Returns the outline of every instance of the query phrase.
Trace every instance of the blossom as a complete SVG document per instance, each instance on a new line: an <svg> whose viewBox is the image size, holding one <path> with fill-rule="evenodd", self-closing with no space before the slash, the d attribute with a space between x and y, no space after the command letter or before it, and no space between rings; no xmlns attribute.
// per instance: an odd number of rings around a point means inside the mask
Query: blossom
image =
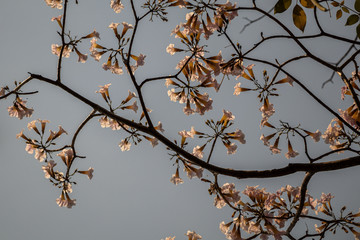
<svg viewBox="0 0 360 240"><path fill-rule="evenodd" d="M175 240L175 236L173 237L166 237L166 239L164 240ZM163 240L163 239L162 238L162 240Z"/></svg>
<svg viewBox="0 0 360 240"><path fill-rule="evenodd" d="M235 204L240 200L239 191L238 192L235 188L235 185L232 183L225 183L220 189L221 192L228 202L231 202ZM214 204L217 208L221 208L225 206L226 205L226 201L222 198L222 196L217 195L214 200Z"/></svg>
<svg viewBox="0 0 360 240"><path fill-rule="evenodd" d="M162 127L162 123L159 121L157 126L154 127L154 129L159 131L164 132L164 129Z"/></svg>
<svg viewBox="0 0 360 240"><path fill-rule="evenodd" d="M28 101L23 101L22 99L18 97L14 103L13 106L8 107L8 111L10 116L12 117L16 117L20 119L21 119L24 117L31 117L32 114L34 110L26 107L26 102Z"/></svg>
<svg viewBox="0 0 360 240"><path fill-rule="evenodd" d="M132 105L121 107L121 109L130 109L134 111L136 114L138 109L137 102L138 101L134 101Z"/></svg>
<svg viewBox="0 0 360 240"><path fill-rule="evenodd" d="M230 144L226 142L223 142L224 145L227 149L227 154L229 155L231 154L235 154L237 150L237 145L234 143L230 143Z"/></svg>
<svg viewBox="0 0 360 240"><path fill-rule="evenodd" d="M139 56L131 55L132 58L136 61L135 68L137 68L139 66L143 66L145 64L144 60L146 57L145 55L141 54Z"/></svg>
<svg viewBox="0 0 360 240"><path fill-rule="evenodd" d="M51 18L51 21L57 21L57 22L60 27L61 28L62 28L62 24L61 21L62 15L57 16L59 17L55 17Z"/></svg>
<svg viewBox="0 0 360 240"><path fill-rule="evenodd" d="M72 161L74 158L74 153L72 148L67 148L69 149L65 149L60 153L56 155L60 157L61 157L61 158L66 166L70 166L72 162Z"/></svg>
<svg viewBox="0 0 360 240"><path fill-rule="evenodd" d="M236 119L235 118L235 116L229 111L223 109L223 115L220 121L222 122L226 122L232 120Z"/></svg>
<svg viewBox="0 0 360 240"><path fill-rule="evenodd" d="M225 135L229 136L229 138L236 140L238 140L240 143L245 144L246 142L244 133L241 130L237 129L236 130L236 131L232 133L228 133Z"/></svg>
<svg viewBox="0 0 360 240"><path fill-rule="evenodd" d="M272 103L271 105L266 98L266 100L264 101L264 105L259 109L262 113L261 127L262 126L268 121L268 120L275 112L275 110Z"/></svg>
<svg viewBox="0 0 360 240"><path fill-rule="evenodd" d="M81 38L84 38L82 39L91 38L95 38L100 39L100 34L94 29L95 30L91 33Z"/></svg>
<svg viewBox="0 0 360 240"><path fill-rule="evenodd" d="M288 142L288 151L285 155L285 156L287 159L294 158L298 155L300 154L296 151L294 151L290 142L289 140Z"/></svg>
<svg viewBox="0 0 360 240"><path fill-rule="evenodd" d="M112 22L108 27L114 30L116 30L118 26L120 23L114 23Z"/></svg>
<svg viewBox="0 0 360 240"><path fill-rule="evenodd" d="M87 175L90 180L92 179L93 175L93 173L94 169L90 167L87 171L78 171L79 173Z"/></svg>
<svg viewBox="0 0 360 240"><path fill-rule="evenodd" d="M121 36L124 36L129 29L133 29L133 26L130 24L126 22L122 22L123 28Z"/></svg>
<svg viewBox="0 0 360 240"><path fill-rule="evenodd" d="M42 171L43 170L45 174L45 178L49 179L51 176L55 176L54 175L53 167L57 164L52 160L51 160L47 162L47 165L43 165L42 167Z"/></svg>
<svg viewBox="0 0 360 240"><path fill-rule="evenodd" d="M35 153L34 158L40 161L41 162L45 160L46 158L46 153L44 149L37 149L39 148L35 149Z"/></svg>
<svg viewBox="0 0 360 240"><path fill-rule="evenodd" d="M318 130L314 133L308 131L304 131L312 138L313 138L314 141L317 142L319 141L321 136L321 132Z"/></svg>
<svg viewBox="0 0 360 240"><path fill-rule="evenodd" d="M151 138L150 142L153 148L154 147L157 145L158 145L158 139L154 137L152 138Z"/></svg>
<svg viewBox="0 0 360 240"><path fill-rule="evenodd" d="M131 146L131 143L126 140L122 140L119 145L119 146L121 149L121 151L129 151Z"/></svg>
<svg viewBox="0 0 360 240"><path fill-rule="evenodd" d="M192 179L194 177L198 177L200 179L202 176L203 172L203 168L196 169L198 168L193 167L189 164L187 165L185 165L184 171L186 171L187 175L190 178L188 179Z"/></svg>
<svg viewBox="0 0 360 240"><path fill-rule="evenodd" d="M280 137L279 137L275 140L274 145L271 145L270 147L271 152L272 150L272 154L279 154L281 151L282 150L278 148L279 141Z"/></svg>
<svg viewBox="0 0 360 240"><path fill-rule="evenodd" d="M52 44L51 46L52 54L57 55L55 56L60 56L60 51L61 53L62 46L60 46L57 44ZM72 51L68 45L65 45L64 49L63 50L62 57L69 58L70 56L70 52Z"/></svg>
<svg viewBox="0 0 360 240"><path fill-rule="evenodd" d="M113 10L117 13L120 13L123 8L124 10L124 5L122 4L120 0L111 0L110 5Z"/></svg>
<svg viewBox="0 0 360 240"><path fill-rule="evenodd" d="M270 145L269 140L275 136L277 134L275 133L271 134L267 136L264 136L264 134L261 135L260 140L262 140L265 146L269 146Z"/></svg>
<svg viewBox="0 0 360 240"><path fill-rule="evenodd" d="M108 116L103 116L105 117L101 117L99 120L100 124L102 128L106 128L110 127L110 122L108 118L106 117Z"/></svg>
<svg viewBox="0 0 360 240"><path fill-rule="evenodd" d="M193 152L192 154L198 158L202 159L203 157L203 150L206 145L206 144L201 147L199 146L194 147Z"/></svg>
<svg viewBox="0 0 360 240"><path fill-rule="evenodd" d="M343 131L340 125L336 122L338 120L336 119L332 119L332 120L328 126L327 129L322 136L323 139L326 144L335 145L339 144L338 138L343 134ZM335 122L334 124L333 126L333 122Z"/></svg>
<svg viewBox="0 0 360 240"><path fill-rule="evenodd" d="M154 147L157 145L158 145L158 139L154 137L153 138L146 136L144 136L146 140L147 139L149 141L153 148Z"/></svg>
<svg viewBox="0 0 360 240"><path fill-rule="evenodd" d="M290 86L294 86L293 85L294 80L289 76L285 76L287 77L285 78L287 82L288 82Z"/></svg>
<svg viewBox="0 0 360 240"><path fill-rule="evenodd" d="M34 150L36 150L37 145L30 144L26 144L25 151L29 153L29 154L33 154Z"/></svg>
<svg viewBox="0 0 360 240"><path fill-rule="evenodd" d="M99 86L100 89L97 91L95 92L97 93L101 93L101 94L105 101L106 100L110 98L109 96L109 92L108 89L111 84L110 82L109 84L107 84L103 86Z"/></svg>
<svg viewBox="0 0 360 240"><path fill-rule="evenodd" d="M188 236L188 239L191 240L195 240L202 239L202 237L194 231L186 231L188 232L184 235Z"/></svg>
<svg viewBox="0 0 360 240"><path fill-rule="evenodd" d="M87 54L83 54L76 49L78 48L74 48L76 53L77 53L78 57L78 62L85 63L88 57L87 58Z"/></svg>
<svg viewBox="0 0 360 240"><path fill-rule="evenodd" d="M341 117L348 123L354 127L358 129L359 127L359 125L358 125L356 120L349 114L349 110L343 111L340 109L338 109L339 112ZM353 116L356 117L355 113Z"/></svg>
<svg viewBox="0 0 360 240"><path fill-rule="evenodd" d="M328 194L322 193L320 200L318 200L318 202L323 204L327 202L330 202L331 199L335 197L331 195L331 193Z"/></svg>
<svg viewBox="0 0 360 240"><path fill-rule="evenodd" d="M69 195L66 192L64 196L64 191L62 191L62 193L59 198L56 199L56 203L60 206L58 207L64 207L71 208L76 205L76 199L70 199Z"/></svg>
<svg viewBox="0 0 360 240"><path fill-rule="evenodd" d="M170 182L171 182L176 185L184 183L183 182L183 181L179 176L179 171L177 167L176 173L172 175L171 180L170 178Z"/></svg>
<svg viewBox="0 0 360 240"><path fill-rule="evenodd" d="M118 123L119 122L113 119L110 119L109 122L109 127L113 130L120 130L121 128L120 124Z"/></svg>
<svg viewBox="0 0 360 240"><path fill-rule="evenodd" d="M170 54L170 55L174 55L175 53L175 51L174 44L169 44L167 48L166 47L166 52Z"/></svg>
<svg viewBox="0 0 360 240"><path fill-rule="evenodd" d="M91 42L91 46L89 50L90 50L91 54L89 55L92 57L97 61L99 61L101 57L105 52L106 54L106 51L100 52L97 51L96 48L101 49L105 49L104 47L98 44L97 45L97 40L94 36L94 38L92 38L90 42Z"/></svg>
<svg viewBox="0 0 360 240"><path fill-rule="evenodd" d="M45 0L46 4L51 7L54 8L61 9L63 8L62 3L64 1L60 0Z"/></svg>

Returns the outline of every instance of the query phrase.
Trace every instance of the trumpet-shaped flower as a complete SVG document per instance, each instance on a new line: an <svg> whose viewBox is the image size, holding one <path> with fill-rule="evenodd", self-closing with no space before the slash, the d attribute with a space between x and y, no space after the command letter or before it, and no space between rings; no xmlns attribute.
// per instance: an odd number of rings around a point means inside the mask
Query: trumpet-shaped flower
<svg viewBox="0 0 360 240"><path fill-rule="evenodd" d="M124 6L121 2L121 0L111 0L110 5L110 6L116 13L120 13L123 8L124 10Z"/></svg>
<svg viewBox="0 0 360 240"><path fill-rule="evenodd" d="M122 140L119 145L119 146L122 152L123 151L129 151L131 146L131 143L126 140Z"/></svg>

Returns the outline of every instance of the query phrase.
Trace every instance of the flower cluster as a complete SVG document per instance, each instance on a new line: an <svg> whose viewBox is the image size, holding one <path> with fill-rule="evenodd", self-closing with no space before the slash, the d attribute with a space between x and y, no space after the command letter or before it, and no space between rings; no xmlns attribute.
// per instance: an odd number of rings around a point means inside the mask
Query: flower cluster
<svg viewBox="0 0 360 240"><path fill-rule="evenodd" d="M223 109L223 116L219 121L215 122L212 120L207 120L206 123L214 132L213 135L203 133L197 131L192 127L190 131L183 130L178 133L182 138L181 143L182 148L187 138L194 138L195 134L199 136L199 138L208 139L206 143L201 146L195 146L193 149L193 155L201 159L203 158L204 154L204 148L212 141L216 141L219 137L227 150L227 154L235 154L237 150L237 145L230 140L238 140L241 144L245 144L246 142L244 133L241 130L237 129L233 132L224 132L228 127L232 125L232 121L236 117L229 111Z"/></svg>
<svg viewBox="0 0 360 240"><path fill-rule="evenodd" d="M347 142L340 143L342 142L338 141L344 137L346 140L346 135L343 124L337 119L332 119L332 120L328 126L322 137L323 138L325 143L330 145L329 147L333 150L340 149L344 147L347 143Z"/></svg>
<svg viewBox="0 0 360 240"><path fill-rule="evenodd" d="M70 169L76 156L72 147L67 146L57 149L52 148L56 145L55 140L57 139L62 135L67 133L60 125L58 131L49 130L49 135L45 138L45 133L46 125L50 122L47 120L42 120L38 119L32 121L27 125L28 129L34 132L38 135L38 139L33 139L25 135L23 129L17 136L17 138L21 138L25 140L26 144L25 150L30 154L35 153L34 157L41 162L45 162L45 165L41 167L45 175L45 178L49 180L53 185L59 188L62 188L62 192L60 196L56 201L59 206L62 207L72 208L76 204L76 200L70 198L69 194L72 193L72 184L71 177L76 173L87 175L89 179L92 179L94 170L93 168L83 171L77 169L72 173L70 173ZM60 157L66 169L66 173L53 169L58 165L52 158L52 152L60 152L56 155Z"/></svg>
<svg viewBox="0 0 360 240"><path fill-rule="evenodd" d="M224 192L231 196L236 196L236 202L230 197L227 203L233 202L235 211L233 217L237 211L240 215L227 223L221 222L219 228L225 235L227 239L238 240L242 239L242 232L246 232L247 234L260 235L260 239L268 240L270 235L277 239L281 240L286 231L282 230L285 226L287 222L291 222L300 205L301 198L300 195L301 191L300 187L293 187L289 185L280 189L275 193L266 192L264 188L260 189L256 186L248 186L242 193L247 196L251 201L245 203L244 200L240 200L239 192L234 190L235 188L233 184L226 183L222 188L216 191L223 196L228 196ZM321 212L333 219L334 215L330 202L333 197L331 194L322 194L320 199L315 199L306 192L301 216L306 219L311 209L316 215ZM351 227L355 225L354 218L360 216L360 214L354 214L350 213L345 217L341 217L338 221L342 222L346 228L353 229L354 235L356 231ZM320 217L316 218L323 223L319 228L315 223L315 229L319 234L327 228L332 220L328 221ZM225 206L224 202L221 202L215 206ZM335 229L337 225L333 225L329 228ZM216 188L211 187L213 192ZM228 191L229 188L234 192ZM286 199L282 197L285 195Z"/></svg>
<svg viewBox="0 0 360 240"><path fill-rule="evenodd" d="M16 117L20 119L21 119L24 117L31 117L32 114L34 110L31 108L27 108L26 105L27 101L22 100L20 97L16 97L15 101L14 101L12 106L8 107L8 112L11 117Z"/></svg>

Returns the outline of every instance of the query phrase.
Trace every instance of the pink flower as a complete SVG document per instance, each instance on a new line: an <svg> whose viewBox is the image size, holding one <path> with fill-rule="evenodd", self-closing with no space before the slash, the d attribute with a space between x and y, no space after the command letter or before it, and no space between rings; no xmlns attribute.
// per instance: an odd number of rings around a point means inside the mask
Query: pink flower
<svg viewBox="0 0 360 240"><path fill-rule="evenodd" d="M235 143L231 143L229 144L225 142L223 142L223 143L227 149L227 153L228 155L233 154L235 154L237 150L237 145Z"/></svg>
<svg viewBox="0 0 360 240"><path fill-rule="evenodd" d="M287 159L294 158L298 155L300 154L296 151L294 151L290 142L289 140L288 142L288 151L285 155L285 156Z"/></svg>
<svg viewBox="0 0 360 240"><path fill-rule="evenodd" d="M198 177L200 179L202 176L203 172L203 168L196 169L198 168L193 167L189 164L187 165L185 165L184 171L186 171L187 175L190 178L188 179L192 179L194 177Z"/></svg>
<svg viewBox="0 0 360 240"><path fill-rule="evenodd" d="M223 194L228 201L229 202L231 202L235 204L240 200L239 191L238 192L235 188L235 185L232 183L225 183L220 189L222 194ZM221 208L225 206L226 204L225 200L220 197L221 196L216 196L214 200L214 204L217 208Z"/></svg>
<svg viewBox="0 0 360 240"><path fill-rule="evenodd" d="M183 181L179 176L179 171L177 167L176 173L172 175L171 179L170 180L172 183L176 185L184 183L183 182Z"/></svg>
<svg viewBox="0 0 360 240"><path fill-rule="evenodd" d="M159 121L157 126L154 127L155 130L159 131L164 132L164 129L162 127L162 123Z"/></svg>
<svg viewBox="0 0 360 240"><path fill-rule="evenodd" d="M201 239L203 238L199 235L195 233L197 232L193 231L186 231L188 232L184 235L188 236L188 239L191 240L196 240Z"/></svg>
<svg viewBox="0 0 360 240"><path fill-rule="evenodd" d="M175 53L175 51L174 44L169 44L167 48L166 47L166 52L170 54L170 55L174 55Z"/></svg>
<svg viewBox="0 0 360 240"><path fill-rule="evenodd" d="M146 140L147 139L149 141L153 148L154 147L157 145L158 145L158 139L154 137L153 138L146 136L144 136Z"/></svg>
<svg viewBox="0 0 360 240"><path fill-rule="evenodd" d="M290 86L294 86L293 85L294 80L291 78L292 77L286 76L286 78L285 78L287 82L288 82Z"/></svg>
<svg viewBox="0 0 360 240"><path fill-rule="evenodd" d="M120 0L111 0L110 5L113 10L117 13L120 13L123 8L124 10L124 5L122 4Z"/></svg>
<svg viewBox="0 0 360 240"><path fill-rule="evenodd" d="M175 240L175 236L173 237L166 237L166 239L164 240ZM163 239L162 238L162 240L163 240Z"/></svg>
<svg viewBox="0 0 360 240"><path fill-rule="evenodd" d="M229 111L223 109L223 115L220 121L222 122L226 122L232 120L236 119L235 118L235 116Z"/></svg>
<svg viewBox="0 0 360 240"><path fill-rule="evenodd" d="M61 53L62 46L60 46L57 44L52 44L51 46L52 54L57 55L55 56L60 56L60 51ZM70 52L72 51L68 45L66 45L63 50L62 57L69 58L70 56Z"/></svg>
<svg viewBox="0 0 360 240"><path fill-rule="evenodd" d="M57 165L56 164L53 160L51 160L47 162L47 165L43 165L42 167L42 171L43 170L45 174L45 178L49 179L49 178L54 176L54 174L53 167Z"/></svg>
<svg viewBox="0 0 360 240"><path fill-rule="evenodd" d="M105 101L107 101L107 99L110 99L109 94L109 93L108 89L111 84L110 82L109 84L107 84L103 86L99 86L100 89L97 91L95 92L97 93L101 93L101 94Z"/></svg>
<svg viewBox="0 0 360 240"><path fill-rule="evenodd" d="M94 169L92 168L90 168L86 171L78 171L79 173L87 175L90 180L92 179L93 175L93 173Z"/></svg>
<svg viewBox="0 0 360 240"><path fill-rule="evenodd" d="M61 157L61 158L66 166L70 166L74 157L73 149L71 148L67 148L69 149L65 149L60 153L56 155L60 157Z"/></svg>
<svg viewBox="0 0 360 240"><path fill-rule="evenodd" d="M310 132L305 130L306 133L312 138L313 138L314 141L317 142L319 141L321 136L321 132L318 130L314 133Z"/></svg>
<svg viewBox="0 0 360 240"><path fill-rule="evenodd" d="M323 204L329 202L330 202L331 199L335 197L331 195L331 193L328 194L322 193L320 200L318 200L318 202Z"/></svg>
<svg viewBox="0 0 360 240"><path fill-rule="evenodd" d="M29 153L29 154L33 154L34 150L36 150L37 145L30 144L26 144L25 151Z"/></svg>
<svg viewBox="0 0 360 240"><path fill-rule="evenodd" d="M206 145L201 146L203 147L198 146L194 147L193 152L192 154L198 158L202 159L203 157L203 150Z"/></svg>
<svg viewBox="0 0 360 240"><path fill-rule="evenodd" d="M107 117L108 116L103 116L105 117L101 117L99 120L100 124L102 128L106 128L110 127L110 122Z"/></svg>
<svg viewBox="0 0 360 240"><path fill-rule="evenodd" d="M39 148L35 149L35 153L34 158L40 161L41 162L45 160L47 155L46 156L46 151L45 153L44 149L37 149Z"/></svg>
<svg viewBox="0 0 360 240"><path fill-rule="evenodd" d="M78 57L78 62L83 63L85 63L88 57L87 58L87 54L83 54L80 52L75 48L75 52L77 53Z"/></svg>
<svg viewBox="0 0 360 240"><path fill-rule="evenodd" d="M135 67L142 66L143 66L145 62L144 61L144 60L146 56L142 54L141 53L138 57L134 56L136 57L134 58L136 62L136 63Z"/></svg>
<svg viewBox="0 0 360 240"><path fill-rule="evenodd" d="M49 6L53 8L62 9L63 5L62 7L62 0L45 0L46 4Z"/></svg>
<svg viewBox="0 0 360 240"><path fill-rule="evenodd" d="M328 126L327 129L322 136L323 139L326 144L334 145L339 144L338 139L342 134L342 129L336 121L336 119L332 119L332 120ZM335 123L333 126L332 123L335 122Z"/></svg>
<svg viewBox="0 0 360 240"><path fill-rule="evenodd" d="M56 199L56 203L60 206L58 207L64 207L71 208L76 205L76 199L70 199L69 195L66 192L66 197L64 196L64 192L62 192L62 193L58 199Z"/></svg>
<svg viewBox="0 0 360 240"><path fill-rule="evenodd" d="M129 151L131 146L131 143L126 140L122 140L119 145L119 146L121 149L121 151Z"/></svg>
<svg viewBox="0 0 360 240"><path fill-rule="evenodd" d="M130 109L134 111L136 114L138 109L137 102L138 101L134 101L132 105L122 107L121 109Z"/></svg>
<svg viewBox="0 0 360 240"><path fill-rule="evenodd" d="M275 141L274 145L271 145L270 148L271 152L272 150L272 154L279 154L281 151L282 150L278 148L279 141L280 137L278 137Z"/></svg>
<svg viewBox="0 0 360 240"><path fill-rule="evenodd" d="M24 101L20 98L16 98L16 100L13 105L13 106L8 107L8 111L10 116L12 117L16 117L20 119L21 119L24 117L31 117L32 114L34 110L26 107L26 102L28 101Z"/></svg>
<svg viewBox="0 0 360 240"><path fill-rule="evenodd" d="M246 142L244 133L241 130L237 129L236 130L236 131L232 133L227 133L226 135L230 137L231 139L238 140L240 143L245 144Z"/></svg>
<svg viewBox="0 0 360 240"><path fill-rule="evenodd" d="M262 135L261 133L260 140L263 141L265 146L269 146L270 144L269 140L274 137L276 133L272 133L274 134L271 134L265 137L263 133Z"/></svg>

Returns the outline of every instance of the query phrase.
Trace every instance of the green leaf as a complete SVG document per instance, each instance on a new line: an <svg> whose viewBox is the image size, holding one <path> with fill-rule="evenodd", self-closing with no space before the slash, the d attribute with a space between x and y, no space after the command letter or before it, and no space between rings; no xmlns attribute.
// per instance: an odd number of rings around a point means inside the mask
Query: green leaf
<svg viewBox="0 0 360 240"><path fill-rule="evenodd" d="M358 22L359 20L359 16L355 14L353 14L349 16L347 20L345 25L350 26L348 25L352 25Z"/></svg>
<svg viewBox="0 0 360 240"><path fill-rule="evenodd" d="M287 10L290 6L292 2L292 0L279 0L276 4L274 8L274 14L279 13L281 13Z"/></svg>
<svg viewBox="0 0 360 240"><path fill-rule="evenodd" d="M354 7L357 12L360 12L360 0L356 0L354 4Z"/></svg>
<svg viewBox="0 0 360 240"><path fill-rule="evenodd" d="M306 24L306 15L302 7L297 4L296 5L293 10L293 21L295 26L302 31L304 31Z"/></svg>
<svg viewBox="0 0 360 240"><path fill-rule="evenodd" d="M360 38L360 25L359 23L356 29L357 35L358 38Z"/></svg>
<svg viewBox="0 0 360 240"><path fill-rule="evenodd" d="M300 0L300 3L303 7L308 8L314 8L314 5L311 0Z"/></svg>

